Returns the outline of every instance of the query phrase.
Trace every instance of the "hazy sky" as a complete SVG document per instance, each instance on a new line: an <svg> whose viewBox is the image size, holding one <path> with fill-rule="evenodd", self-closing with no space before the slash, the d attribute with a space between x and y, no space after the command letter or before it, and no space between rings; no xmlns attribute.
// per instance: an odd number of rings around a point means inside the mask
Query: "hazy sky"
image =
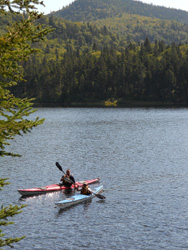
<svg viewBox="0 0 188 250"><path fill-rule="evenodd" d="M188 1L186 0L139 0L142 2L150 4L156 5L173 8L184 10L188 11Z"/></svg>
<svg viewBox="0 0 188 250"><path fill-rule="evenodd" d="M162 6L173 8L180 9L188 11L188 0L139 0L145 3ZM49 14L50 12L59 10L73 2L75 1L73 0L43 0L46 7L40 7L37 9L41 12L44 12L44 14Z"/></svg>

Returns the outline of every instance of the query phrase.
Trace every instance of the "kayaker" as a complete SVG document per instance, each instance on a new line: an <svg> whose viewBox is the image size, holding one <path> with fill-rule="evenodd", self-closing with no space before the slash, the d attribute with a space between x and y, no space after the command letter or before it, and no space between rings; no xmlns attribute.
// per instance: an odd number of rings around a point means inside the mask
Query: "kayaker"
<svg viewBox="0 0 188 250"><path fill-rule="evenodd" d="M88 195L92 194L92 192L90 188L89 188L87 183L85 182L84 182L81 190L81 194Z"/></svg>
<svg viewBox="0 0 188 250"><path fill-rule="evenodd" d="M74 184L74 190L76 188L75 185L75 181L74 177L70 174L70 169L67 169L66 172L66 174L62 176L62 179L61 177L62 184L60 185L62 185L69 188L73 185L71 184Z"/></svg>

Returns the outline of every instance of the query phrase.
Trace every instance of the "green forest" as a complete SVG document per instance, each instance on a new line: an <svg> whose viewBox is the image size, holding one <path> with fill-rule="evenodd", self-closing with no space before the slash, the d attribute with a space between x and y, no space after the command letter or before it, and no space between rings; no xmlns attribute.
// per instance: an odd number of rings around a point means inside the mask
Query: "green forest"
<svg viewBox="0 0 188 250"><path fill-rule="evenodd" d="M33 43L33 47L41 50L40 54L30 56L29 60L21 63L26 81L21 82L10 90L18 97L23 97L35 98L35 105L85 106L102 106L115 105L122 106L133 105L162 106L166 105L187 106L188 102L188 23L188 12L154 6L131 0L103 0L94 2L90 0L76 0L67 7L57 12L54 12L38 21L40 25L49 25L53 30L44 41ZM6 32L6 26L12 17L9 12L6 18L0 18L1 26L1 33Z"/></svg>
<svg viewBox="0 0 188 250"><path fill-rule="evenodd" d="M76 0L71 4L67 7L66 7L61 10L51 13L55 16L61 17L67 20L75 22L90 21L90 22L96 20L110 18L120 17L125 14L137 15L147 17L155 18L163 20L175 20L179 22L186 23L188 24L188 12L171 8L167 8L150 4L146 4L136 0L94 0L96 1L90 0Z"/></svg>
<svg viewBox="0 0 188 250"><path fill-rule="evenodd" d="M174 43L168 46L163 41L152 44L147 37L145 41L141 46L131 44L123 50L117 50L112 47L105 47L100 51L94 50L83 53L79 51L68 50L64 55L63 60L51 60L47 61L44 56L42 63L40 57L33 56L28 62L24 64L25 77L28 84L20 84L15 93L23 96L36 97L36 103L60 103L63 105L81 105L94 104L103 105L109 100L120 105L125 105L133 103L165 104L188 105L188 45L177 45Z"/></svg>

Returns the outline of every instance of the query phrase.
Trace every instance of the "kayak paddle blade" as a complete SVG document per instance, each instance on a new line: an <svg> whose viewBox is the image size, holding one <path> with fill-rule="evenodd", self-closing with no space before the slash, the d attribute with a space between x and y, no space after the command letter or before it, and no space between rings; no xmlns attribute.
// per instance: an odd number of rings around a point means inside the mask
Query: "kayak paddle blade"
<svg viewBox="0 0 188 250"><path fill-rule="evenodd" d="M59 170L63 172L61 165L57 162L56 161L56 166L57 166Z"/></svg>
<svg viewBox="0 0 188 250"><path fill-rule="evenodd" d="M94 193L95 196L100 199L105 199L106 197L100 194L96 194Z"/></svg>

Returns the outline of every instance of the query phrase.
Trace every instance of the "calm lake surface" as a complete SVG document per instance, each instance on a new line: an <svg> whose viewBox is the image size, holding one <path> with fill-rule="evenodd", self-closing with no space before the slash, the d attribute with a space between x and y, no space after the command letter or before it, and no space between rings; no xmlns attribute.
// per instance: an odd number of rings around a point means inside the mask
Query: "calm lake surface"
<svg viewBox="0 0 188 250"><path fill-rule="evenodd" d="M188 249L188 109L171 109L99 108L40 108L33 116L38 116L46 119L44 124L33 129L32 133L21 137L17 137L11 148L16 153L22 154L21 158L5 157L1 159L0 173L1 177L9 177L10 185L5 187L0 193L3 204L27 204L22 213L12 218L16 225L8 225L3 230L7 237L18 237L26 234L25 239L14 245L16 250L82 250L86 249L93 250L175 250ZM69 167L76 180L92 179L97 177L101 178L100 184L104 185L105 200L94 198L91 202L83 203L62 211L57 208L55 203L71 195L60 192L55 192L23 199L17 191L18 189L43 186L54 183L59 183L62 173L55 165L56 160L60 163L65 171Z"/></svg>

